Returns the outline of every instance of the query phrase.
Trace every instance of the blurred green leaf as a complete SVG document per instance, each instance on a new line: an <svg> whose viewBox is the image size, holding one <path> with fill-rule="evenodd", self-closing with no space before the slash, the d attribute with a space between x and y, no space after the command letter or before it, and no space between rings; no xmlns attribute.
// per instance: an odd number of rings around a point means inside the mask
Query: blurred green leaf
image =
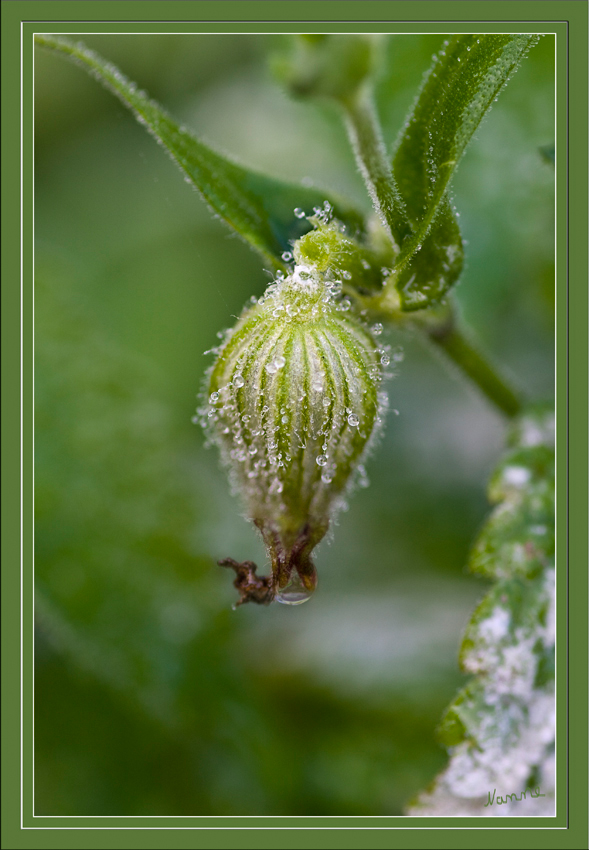
<svg viewBox="0 0 589 850"><path fill-rule="evenodd" d="M151 100L120 72L116 67L82 44L49 35L37 35L35 43L67 57L82 67L118 97L166 150L184 173L188 182L197 188L214 213L218 215L244 238L276 269L286 267L281 255L292 247L292 242L309 230L310 226L304 217L298 218L293 211L298 207L309 213L315 208L321 208L327 200L337 217L355 234L363 229L363 217L341 200L317 189L287 183L245 168L213 150L171 119L159 105Z"/></svg>
<svg viewBox="0 0 589 850"><path fill-rule="evenodd" d="M444 46L430 70L413 111L407 121L393 160L393 174L404 202L407 216L414 234L405 240L395 266L396 284L404 309L419 309L440 298L458 278L462 267L462 242L447 193L451 179L469 142L484 116L527 52L540 38L535 35L454 35Z"/></svg>
<svg viewBox="0 0 589 850"><path fill-rule="evenodd" d="M421 796L411 813L434 815L483 814L487 796L494 788L518 794L532 783L532 776L545 794L536 811L524 810L520 814L551 814L554 804L554 635L555 597L554 546L554 411L530 410L517 421L511 439L511 447L490 481L489 496L497 505L483 529L470 557L470 570L497 580L474 612L466 630L459 657L464 672L477 676L454 698L439 727L439 738L450 750L451 760L431 791ZM511 808L493 809L486 814L516 814Z"/></svg>

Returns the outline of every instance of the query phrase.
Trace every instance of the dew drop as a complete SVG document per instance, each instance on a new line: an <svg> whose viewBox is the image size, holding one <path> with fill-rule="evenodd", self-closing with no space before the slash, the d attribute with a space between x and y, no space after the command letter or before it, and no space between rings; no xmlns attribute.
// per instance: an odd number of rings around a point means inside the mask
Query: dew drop
<svg viewBox="0 0 589 850"><path fill-rule="evenodd" d="M390 362L390 356L386 352L381 355L380 361L381 365L386 366L388 366Z"/></svg>
<svg viewBox="0 0 589 850"><path fill-rule="evenodd" d="M277 478L275 478L270 485L268 492L273 495L282 493L283 489L283 485L281 481Z"/></svg>
<svg viewBox="0 0 589 850"><path fill-rule="evenodd" d="M332 482L333 478L333 474L330 470L326 470L322 473L321 477L322 483L323 481L326 485Z"/></svg>
<svg viewBox="0 0 589 850"><path fill-rule="evenodd" d="M293 569L287 585L283 588L277 589L275 597L276 601L288 605L298 605L308 601L315 589L308 589L303 583L296 569Z"/></svg>
<svg viewBox="0 0 589 850"><path fill-rule="evenodd" d="M355 414L351 413L348 417L348 424L352 427L356 427L358 426L360 421L358 416Z"/></svg>
<svg viewBox="0 0 589 850"><path fill-rule="evenodd" d="M303 209L299 208L295 208L294 210L294 214L296 218L301 219L305 217L305 212Z"/></svg>
<svg viewBox="0 0 589 850"><path fill-rule="evenodd" d="M277 369L283 368L286 363L286 359L282 356L280 355L275 358L274 363Z"/></svg>
<svg viewBox="0 0 589 850"><path fill-rule="evenodd" d="M287 251L286 251L282 253L282 259L286 262L290 262L293 258L293 256L291 252Z"/></svg>
<svg viewBox="0 0 589 850"><path fill-rule="evenodd" d="M371 330L373 334L373 335L378 336L382 334L383 330L383 326L381 323L377 323L372 326Z"/></svg>
<svg viewBox="0 0 589 850"><path fill-rule="evenodd" d="M321 467L327 466L326 465L329 459L324 455L319 455L316 459L316 463Z"/></svg>
<svg viewBox="0 0 589 850"><path fill-rule="evenodd" d="M194 424L198 424L199 422L200 421L198 416L194 416L191 418L191 422Z"/></svg>
<svg viewBox="0 0 589 850"><path fill-rule="evenodd" d="M244 386L245 382L241 374L236 374L233 379L233 386L237 388L240 388Z"/></svg>
<svg viewBox="0 0 589 850"><path fill-rule="evenodd" d="M209 403L214 404L218 402L220 397L218 392L212 392L209 398Z"/></svg>
<svg viewBox="0 0 589 850"><path fill-rule="evenodd" d="M358 487L365 488L369 487L370 483L365 467L362 465L358 465Z"/></svg>
<svg viewBox="0 0 589 850"><path fill-rule="evenodd" d="M274 361L266 364L265 369L268 373L269 374L275 374L277 370L277 367Z"/></svg>

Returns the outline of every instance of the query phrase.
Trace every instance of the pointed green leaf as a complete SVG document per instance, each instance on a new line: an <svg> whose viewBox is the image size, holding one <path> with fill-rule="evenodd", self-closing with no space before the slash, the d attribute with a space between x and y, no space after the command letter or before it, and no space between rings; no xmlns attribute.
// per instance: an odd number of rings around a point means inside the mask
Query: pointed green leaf
<svg viewBox="0 0 589 850"><path fill-rule="evenodd" d="M462 265L462 241L447 195L450 181L469 142L484 116L527 52L538 40L540 36L527 34L454 35L446 42L431 68L412 113L407 121L393 160L393 171L414 235L406 240L396 263L397 285L405 310L421 308L440 298L457 279ZM415 255L421 247L421 256Z"/></svg>
<svg viewBox="0 0 589 850"><path fill-rule="evenodd" d="M213 150L173 120L158 104L151 100L115 67L82 44L49 35L39 35L34 37L37 44L62 54L80 65L120 99L146 128L165 148L184 173L188 182L197 188L214 213L219 215L276 268L283 268L281 254L292 248L292 242L312 228L306 219L295 216L294 209L299 207L308 214L328 200L336 217L349 227L350 233L359 233L363 227L363 217L345 203L321 190L280 181L241 166Z"/></svg>

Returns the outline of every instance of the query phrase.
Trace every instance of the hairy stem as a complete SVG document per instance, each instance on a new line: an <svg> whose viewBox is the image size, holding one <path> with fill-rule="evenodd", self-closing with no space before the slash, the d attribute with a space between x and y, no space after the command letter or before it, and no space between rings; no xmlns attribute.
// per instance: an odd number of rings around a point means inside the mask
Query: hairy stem
<svg viewBox="0 0 589 850"><path fill-rule="evenodd" d="M390 233L397 249L400 250L403 238L411 233L402 201L391 170L369 89L365 85L352 97L342 102L348 131L358 166L363 176L377 212Z"/></svg>

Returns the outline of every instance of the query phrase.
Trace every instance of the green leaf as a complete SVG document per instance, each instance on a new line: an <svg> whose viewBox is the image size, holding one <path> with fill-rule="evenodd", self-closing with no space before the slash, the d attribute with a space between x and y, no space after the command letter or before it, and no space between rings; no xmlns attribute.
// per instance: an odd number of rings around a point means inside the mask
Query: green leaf
<svg viewBox="0 0 589 850"><path fill-rule="evenodd" d="M458 279L462 270L464 256L462 239L459 227L447 196L441 202L438 214L422 245L418 247L412 257L395 271L395 285L400 295L402 308L407 311L421 309L439 301Z"/></svg>
<svg viewBox="0 0 589 850"><path fill-rule="evenodd" d="M466 630L459 658L464 671L475 676L452 702L439 727L439 738L450 750L450 763L429 791L422 795L409 813L433 815L551 815L554 809L554 632L555 590L554 545L554 411L531 410L517 420L511 439L511 447L490 481L489 496L497 504L473 548L469 569L497 580L475 610ZM489 809L487 796L495 788L499 795L519 794L533 784L541 786L544 798L513 800Z"/></svg>
<svg viewBox="0 0 589 850"><path fill-rule="evenodd" d="M472 35L454 35L446 42L431 68L412 113L408 119L393 159L393 172L414 235L405 240L395 267L397 287L404 309L420 309L443 296L460 274L462 263L462 242L447 194L451 179L468 144L481 121L528 51L538 40L540 36L525 34Z"/></svg>
<svg viewBox="0 0 589 850"><path fill-rule="evenodd" d="M335 216L347 226L353 235L363 230L363 217L344 202L320 189L305 187L277 180L244 167L213 150L173 120L158 104L151 100L115 67L82 44L49 35L37 35L35 39L36 44L64 55L86 70L121 100L166 150L184 173L186 178L201 194L212 210L234 229L276 269L286 267L280 256L292 248L292 243L312 227L306 219L295 215L295 208L303 209L307 214L329 202Z"/></svg>

